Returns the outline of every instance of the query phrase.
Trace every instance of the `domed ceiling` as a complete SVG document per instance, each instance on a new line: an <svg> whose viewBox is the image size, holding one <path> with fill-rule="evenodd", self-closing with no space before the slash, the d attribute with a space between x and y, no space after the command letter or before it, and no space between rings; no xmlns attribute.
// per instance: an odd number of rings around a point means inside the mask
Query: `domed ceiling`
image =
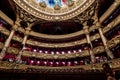
<svg viewBox="0 0 120 80"><path fill-rule="evenodd" d="M46 20L54 21L58 20L56 21L66 20L70 19L78 15L84 11L91 5L96 1L94 0L13 0L14 2L26 11L31 14L39 18Z"/></svg>

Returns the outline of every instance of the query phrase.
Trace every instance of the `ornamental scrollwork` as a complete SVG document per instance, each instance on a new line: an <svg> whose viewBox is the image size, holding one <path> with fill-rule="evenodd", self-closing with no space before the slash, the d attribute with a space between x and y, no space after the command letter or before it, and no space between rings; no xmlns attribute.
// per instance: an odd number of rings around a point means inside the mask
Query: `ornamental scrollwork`
<svg viewBox="0 0 120 80"><path fill-rule="evenodd" d="M86 51L79 52L68 54L69 53L61 54L47 54L35 52L25 51L23 51L22 55L25 56L30 57L34 57L42 59L66 59L78 57L88 56L89 55L89 51L88 50L84 50Z"/></svg>
<svg viewBox="0 0 120 80"><path fill-rule="evenodd" d="M0 64L0 68L3 67L1 68L13 69L16 65L16 63L3 62L1 60Z"/></svg>
<svg viewBox="0 0 120 80"><path fill-rule="evenodd" d="M20 50L16 48L12 47L8 47L7 49L7 53L8 52L12 54L18 54Z"/></svg>
<svg viewBox="0 0 120 80"><path fill-rule="evenodd" d="M98 6L99 0L95 0L97 1L95 2L85 11L73 19L77 20L82 24L90 19L92 19L92 17L94 17L96 13L95 14L97 7L98 9L99 4Z"/></svg>
<svg viewBox="0 0 120 80"><path fill-rule="evenodd" d="M104 52L105 51L104 46L100 46L93 48L93 52L94 54L98 54Z"/></svg>
<svg viewBox="0 0 120 80"><path fill-rule="evenodd" d="M116 37L107 42L108 47L111 48L115 46L120 43L120 36L116 36Z"/></svg>
<svg viewBox="0 0 120 80"><path fill-rule="evenodd" d="M35 16L32 15L27 12L18 6L16 4L16 11L19 16L18 16L20 20L26 22L28 24L40 21L42 22L44 21L40 19L35 17Z"/></svg>
<svg viewBox="0 0 120 80"><path fill-rule="evenodd" d="M18 41L18 42L22 42L24 40L22 38L17 36L13 36L13 38L11 39Z"/></svg>
<svg viewBox="0 0 120 80"><path fill-rule="evenodd" d="M10 72L23 73L27 73L25 72L29 73L33 72L31 73L46 73L47 71L47 73L62 72L80 72L81 73L85 71L86 72L90 70L93 70L91 71L95 70L95 73L97 69L100 73L102 69L102 64L104 63L98 63L85 65L81 65L76 67L77 66L70 66L68 69L67 65L65 68L65 66L61 67L58 67L54 68L56 67L51 67L47 66L49 67L40 66L26 65L22 64L18 64L14 62L15 63L12 63L4 61L0 61L0 72L1 70L4 71ZM108 61L108 62L114 70L115 69L116 69L120 67L120 59L116 59L112 60Z"/></svg>

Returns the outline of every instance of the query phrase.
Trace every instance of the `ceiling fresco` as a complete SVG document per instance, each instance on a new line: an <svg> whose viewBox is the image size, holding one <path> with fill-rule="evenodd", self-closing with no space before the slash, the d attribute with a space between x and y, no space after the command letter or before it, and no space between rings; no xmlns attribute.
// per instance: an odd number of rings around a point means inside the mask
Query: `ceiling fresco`
<svg viewBox="0 0 120 80"><path fill-rule="evenodd" d="M37 17L42 19L52 21L50 20L54 21L59 20L57 21L67 20L74 17L78 15L84 11L91 5L96 1L94 0L13 0L18 6L22 8L29 13Z"/></svg>

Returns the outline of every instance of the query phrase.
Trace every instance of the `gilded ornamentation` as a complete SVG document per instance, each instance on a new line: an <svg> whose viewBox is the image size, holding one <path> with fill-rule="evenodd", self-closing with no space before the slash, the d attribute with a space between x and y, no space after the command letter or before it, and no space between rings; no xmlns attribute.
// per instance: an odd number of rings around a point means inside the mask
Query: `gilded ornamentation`
<svg viewBox="0 0 120 80"><path fill-rule="evenodd" d="M0 68L13 69L15 67L16 63L3 62L0 62Z"/></svg>
<svg viewBox="0 0 120 80"><path fill-rule="evenodd" d="M18 22L14 22L17 23L13 25L12 28L14 31L17 31L19 23Z"/></svg>
<svg viewBox="0 0 120 80"><path fill-rule="evenodd" d="M88 50L84 50L86 51L81 52L79 57L89 56L90 55Z"/></svg>
<svg viewBox="0 0 120 80"><path fill-rule="evenodd" d="M21 33L25 33L25 29L21 28L23 27L18 27L18 31L23 32Z"/></svg>
<svg viewBox="0 0 120 80"><path fill-rule="evenodd" d="M8 47L7 49L7 53L8 52L12 54L18 54L19 53L19 49L12 47Z"/></svg>
<svg viewBox="0 0 120 80"><path fill-rule="evenodd" d="M100 46L93 48L93 52L94 54L98 54L104 52L105 51L104 46Z"/></svg>
<svg viewBox="0 0 120 80"><path fill-rule="evenodd" d="M24 10L18 6L16 4L16 11L19 16L19 20L20 18L23 22L24 21L28 23L31 23L39 21L44 21L40 19L35 17L35 16L32 15L28 13Z"/></svg>
<svg viewBox="0 0 120 80"><path fill-rule="evenodd" d="M37 73L35 72L40 73L47 73L45 72L49 73L60 72L58 73L63 72L80 72L80 73L85 71L86 72L90 70L93 70L91 71L95 70L95 73L97 69L98 70L102 71L102 64L105 62L92 64L87 65L75 66L70 66L68 69L67 65L65 68L65 66L61 67L48 67L40 66L26 65L21 64L13 63L2 61L0 63L0 69L4 71L5 70L13 72L14 71L17 73L25 73L25 72L29 73L33 72L31 73ZM120 66L120 59L116 59L112 60L108 61L108 62L111 66L111 68L116 69L118 69Z"/></svg>
<svg viewBox="0 0 120 80"><path fill-rule="evenodd" d="M45 3L46 2L40 2L39 5L44 8L46 8L47 7Z"/></svg>
<svg viewBox="0 0 120 80"><path fill-rule="evenodd" d="M25 11L38 18L51 21L56 21L56 19L60 21L63 20L67 20L77 16L78 15L83 12L90 6L92 5L93 6L92 4L95 3L95 0L77 0L73 2L74 1L69 1L69 3L67 7L60 7L56 5L54 8L54 9L47 7L47 5L44 5L46 4L39 2L41 3L36 2L32 0L21 0L23 1L19 0L12 0L16 3L17 7L18 7L18 6L25 10ZM89 13L92 14L92 11ZM22 16L24 15L20 13ZM19 10L18 13L19 15ZM55 18L58 17L60 18Z"/></svg>
<svg viewBox="0 0 120 80"><path fill-rule="evenodd" d="M99 34L94 34L96 35L90 36L90 40L92 41L101 37L100 36Z"/></svg>
<svg viewBox="0 0 120 80"><path fill-rule="evenodd" d="M29 40L28 39L26 43L32 45L44 47L50 47L54 48L55 46L55 48L68 47L72 46L79 45L86 43L87 43L86 39L82 39L84 40L80 40L72 42L62 43L63 44L59 43L46 43L40 42Z"/></svg>
<svg viewBox="0 0 120 80"><path fill-rule="evenodd" d="M58 5L55 6L53 11L47 8L48 7L44 4L46 3L39 3L39 6L35 3L33 1L32 3L36 4L36 5L30 6L25 2L24 2L25 0L13 0L16 4L16 11L19 16L19 19L24 21L28 23L27 24L35 23L41 21L41 22L45 20L53 21L59 20L58 21L71 19L72 18L74 17L74 20L78 20L80 23L84 23L88 20L93 18L95 15L95 11L98 7L98 0L94 1L96 0L76 0L79 2L70 2L67 8L62 8ZM68 54L69 53L61 54L47 54L34 52L24 51L21 54L21 55L29 57L33 57L43 59L66 59L79 57L90 56L90 54L89 50L85 50L81 52L72 53ZM37 33L33 32L29 32L29 30L26 30L21 27L17 25L12 25L14 30L17 30L23 33L25 33L25 35L31 35L44 38L55 39L63 39L72 37L80 35L86 33L88 34L89 32L90 31L94 29L98 29L98 27L102 27L100 23L96 23L96 25L94 25L88 29L77 32L72 34L67 35L55 36L51 36ZM66 71L63 69L67 69L66 72L68 69L68 67L56 67L56 68L36 66L28 65L16 64L16 62L12 63L8 62L4 62L0 61L0 68L11 69L17 69L15 68L22 69L27 69L24 71L35 71L41 69L54 72L64 70L62 71ZM57 48L66 47L84 44L84 43L88 43L86 39L81 39L83 40L80 40L72 42L59 44L53 43L44 43L35 41L27 40L27 43L25 44L30 44L32 45L46 47ZM92 49L94 54L98 54L103 52L105 51L105 47L111 48L115 46L120 43L120 35L112 39L107 42L107 47L106 44L104 48L104 46L99 46ZM86 65L80 66L70 67L70 69L78 71L77 70L76 68L91 69L90 70L94 68L99 69L103 68L101 67L103 63L101 63L99 64ZM120 23L120 16L117 17L117 18L105 27L103 29L103 33L105 33L107 32ZM3 48L3 52L7 51L8 52L12 54L19 54L19 49L12 47L8 47L6 48L3 43L0 42L0 48ZM118 59L116 60L109 61L107 62L115 66L111 67L113 68L120 67L120 59ZM10 35L10 31L2 27L0 27L0 32L6 35ZM17 36L11 36L12 39L21 42L23 41L23 39ZM95 34L95 35L90 37L91 41L92 41L101 37L100 36L99 34ZM32 0L26 0L30 5ZM44 12L43 13L38 11L37 9L42 9L40 10ZM83 3L84 5L85 6L80 6L80 3ZM116 0L117 2L113 5L117 5L118 0ZM31 7L36 7L35 9ZM75 7L79 6L78 8ZM11 39L7 39L10 40L12 40ZM43 18L44 20L42 20ZM4 48L2 47L4 46ZM76 10L73 10L74 9Z"/></svg>
<svg viewBox="0 0 120 80"><path fill-rule="evenodd" d="M27 67L28 66L19 64L13 63L12 63L5 61L1 61L0 64L0 70L1 68L4 69L8 69L6 70L11 69L22 69L23 70L27 68Z"/></svg>
<svg viewBox="0 0 120 80"><path fill-rule="evenodd" d="M88 20L93 18L92 17L96 14L95 13L96 8L98 8L98 3L99 1L98 0L93 4L85 11L81 14L75 17L76 21L77 20L82 24Z"/></svg>
<svg viewBox="0 0 120 80"><path fill-rule="evenodd" d="M42 59L66 59L78 57L88 56L89 55L89 51L88 50L84 50L86 51L79 52L68 54L69 53L61 54L47 54L34 52L27 51L23 51L22 55L25 56L30 57L34 57Z"/></svg>
<svg viewBox="0 0 120 80"><path fill-rule="evenodd" d="M115 46L120 43L120 35L118 36L117 36L109 41L108 40L107 45L110 49L111 48Z"/></svg>
<svg viewBox="0 0 120 80"><path fill-rule="evenodd" d="M30 31L31 30L26 30L25 33L25 35L29 35Z"/></svg>
<svg viewBox="0 0 120 80"><path fill-rule="evenodd" d="M89 32L92 32L90 31L94 30L99 28L95 25L94 25L89 28Z"/></svg>
<svg viewBox="0 0 120 80"><path fill-rule="evenodd" d="M86 35L89 34L89 31L87 27L85 30L84 28L84 32Z"/></svg>
<svg viewBox="0 0 120 80"><path fill-rule="evenodd" d="M55 5L54 9L56 10L60 10L61 7L59 5Z"/></svg>
<svg viewBox="0 0 120 80"><path fill-rule="evenodd" d="M9 35L10 33L10 31L2 27L0 27L0 32L6 35Z"/></svg>
<svg viewBox="0 0 120 80"><path fill-rule="evenodd" d="M69 1L68 6L71 7L74 5L74 1Z"/></svg>
<svg viewBox="0 0 120 80"><path fill-rule="evenodd" d="M37 54L36 55L37 58L46 59L67 59L71 58L80 57L88 56L89 55L89 51L88 50L84 50L86 51L82 51L81 53L77 52L79 53L75 53L67 54L68 53L62 54L56 54L52 55L54 54L49 54L39 53L35 52L23 51L23 55L29 57L34 57L35 55L33 54Z"/></svg>
<svg viewBox="0 0 120 80"><path fill-rule="evenodd" d="M103 33L106 33L107 32L113 28L120 23L120 16L119 16L115 19L109 24L105 27L103 29Z"/></svg>
<svg viewBox="0 0 120 80"><path fill-rule="evenodd" d="M18 41L18 42L22 42L24 40L22 38L14 35L12 39Z"/></svg>

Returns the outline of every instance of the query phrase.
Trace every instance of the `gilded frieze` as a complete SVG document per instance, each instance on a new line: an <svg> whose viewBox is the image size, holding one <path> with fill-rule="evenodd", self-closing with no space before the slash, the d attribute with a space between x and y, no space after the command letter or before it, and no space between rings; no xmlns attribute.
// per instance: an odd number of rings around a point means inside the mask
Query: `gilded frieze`
<svg viewBox="0 0 120 80"><path fill-rule="evenodd" d="M7 53L8 52L12 54L18 54L19 53L19 49L12 47L8 47L7 49Z"/></svg>
<svg viewBox="0 0 120 80"><path fill-rule="evenodd" d="M11 69L15 69L18 74L20 72L21 73L19 70L19 69L22 70L23 74L25 72L29 72L29 71L33 73L34 72L35 73L39 71L39 73L48 72L64 72L64 71L68 72L70 70L71 71L72 70L73 72L77 71L75 72L79 72L80 69L80 73L82 69L82 71L85 70L102 70L102 64L104 64L104 62L100 63L90 64L86 65L74 66L70 66L69 68L66 66L61 67L63 66L60 67L52 67L48 66L48 67L43 66L39 66L27 65L15 63L6 62L4 61L0 61L0 68L4 70L4 69L8 69L6 70ZM120 68L120 59L118 59L120 58L108 61L109 64L111 68L116 69L116 70ZM32 70L27 70L30 69Z"/></svg>
<svg viewBox="0 0 120 80"><path fill-rule="evenodd" d="M6 35L9 35L10 33L10 31L6 29L1 26L0 27L0 32Z"/></svg>
<svg viewBox="0 0 120 80"><path fill-rule="evenodd" d="M84 39L82 40L74 41L74 42L60 43L46 43L40 42L29 40L27 40L26 44L28 44L42 47L50 47L54 48L55 46L55 48L68 47L72 46L79 45L86 43L87 43L86 39Z"/></svg>
<svg viewBox="0 0 120 80"><path fill-rule="evenodd" d="M110 48L114 47L118 44L120 43L120 35L118 36L117 36L114 38L113 38L107 42L107 46Z"/></svg>
<svg viewBox="0 0 120 80"><path fill-rule="evenodd" d="M105 50L104 46L100 46L96 47L92 49L94 54L98 54L104 52Z"/></svg>
<svg viewBox="0 0 120 80"><path fill-rule="evenodd" d="M14 35L12 39L19 42L22 42L23 38L19 37Z"/></svg>
<svg viewBox="0 0 120 80"><path fill-rule="evenodd" d="M68 54L69 53L59 54L48 54L35 52L25 51L23 51L22 55L25 56L30 57L34 57L42 59L67 59L71 58L80 57L89 56L89 51L88 50L84 50L86 51L79 52Z"/></svg>
<svg viewBox="0 0 120 80"><path fill-rule="evenodd" d="M90 40L92 41L96 39L100 38L100 36L98 32L97 34L96 34L92 36L90 36Z"/></svg>

